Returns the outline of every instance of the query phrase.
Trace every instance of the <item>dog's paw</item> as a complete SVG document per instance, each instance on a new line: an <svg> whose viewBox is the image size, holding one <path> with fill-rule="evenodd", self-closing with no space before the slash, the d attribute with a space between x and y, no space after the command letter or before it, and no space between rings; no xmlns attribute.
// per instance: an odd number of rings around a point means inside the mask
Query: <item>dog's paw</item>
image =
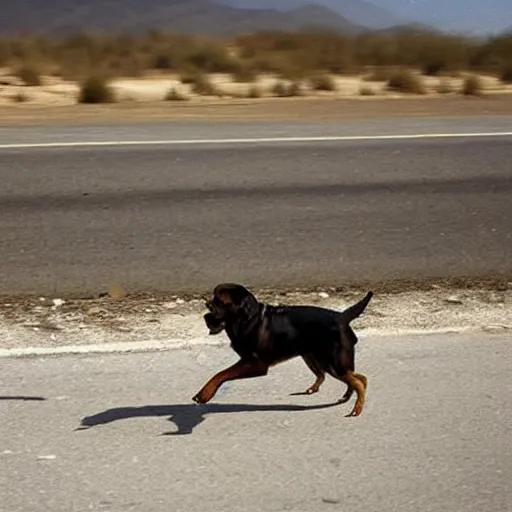
<svg viewBox="0 0 512 512"><path fill-rule="evenodd" d="M192 399L192 400L198 404L206 404L209 400L210 402L211 397L207 396L203 391L201 391L195 395Z"/></svg>

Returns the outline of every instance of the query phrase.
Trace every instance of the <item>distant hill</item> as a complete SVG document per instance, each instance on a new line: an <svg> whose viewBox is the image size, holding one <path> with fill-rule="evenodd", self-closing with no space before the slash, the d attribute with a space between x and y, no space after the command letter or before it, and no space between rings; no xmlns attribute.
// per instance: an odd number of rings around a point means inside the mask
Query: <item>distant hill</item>
<svg viewBox="0 0 512 512"><path fill-rule="evenodd" d="M338 13L352 23L365 26L371 28L385 28L397 24L402 23L406 21L389 10L385 9L365 0L216 0L217 2L241 8L268 9L276 9L284 12L288 12L305 5L313 3L320 6L326 7Z"/></svg>
<svg viewBox="0 0 512 512"><path fill-rule="evenodd" d="M294 30L323 27L353 33L360 31L362 27L350 22L339 14L325 7L314 5L303 5L290 11L284 12L274 9L244 9L220 4L212 0L86 0L17 0L4 2L0 19L0 35L26 31L57 34L88 30L93 31L138 32L154 29L159 29L182 33L219 35L262 30Z"/></svg>

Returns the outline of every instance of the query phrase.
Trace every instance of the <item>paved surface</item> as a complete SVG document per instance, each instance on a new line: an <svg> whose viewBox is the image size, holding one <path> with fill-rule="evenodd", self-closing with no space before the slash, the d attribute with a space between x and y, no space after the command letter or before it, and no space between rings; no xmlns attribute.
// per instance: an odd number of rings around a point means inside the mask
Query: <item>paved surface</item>
<svg viewBox="0 0 512 512"><path fill-rule="evenodd" d="M195 406L189 399L212 373L235 360L228 349L196 348L191 350L148 354L0 360L0 483L2 512L137 511L297 511L364 510L368 512L506 512L512 505L512 429L512 387L510 337L445 335L394 339L361 337L357 359L358 369L369 376L368 405L360 418L345 418L352 404L329 407L345 390L331 378L316 396L288 396L311 384L311 374L299 360L274 368L266 378L230 383L209 406ZM89 428L78 431L82 421Z"/></svg>
<svg viewBox="0 0 512 512"><path fill-rule="evenodd" d="M476 276L512 271L511 187L512 137L464 138L372 141L233 143L110 147L2 149L0 155L3 182L0 194L0 250L2 257L0 288L3 293L96 293L115 282L132 290L202 290L221 280L241 280L253 286L339 284L352 280L368 279ZM69 139L130 140L136 133L121 132L70 132ZM258 130L248 125L238 131L238 137L281 136L258 124ZM352 135L391 134L391 130L364 123ZM190 124L186 138L213 137L211 129ZM412 133L446 132L449 127L428 121L421 131L417 123ZM465 126L466 132L490 131L489 118ZM334 125L325 133L316 125L308 130L303 126L294 134L333 135ZM26 144L42 139L37 128L23 132ZM234 135L224 126L214 137L224 138ZM3 141L19 142L21 130L12 135ZM151 137L165 138L166 132L150 132ZM60 140L53 131L46 142ZM405 130L405 125L395 126L397 134ZM501 119L498 132L508 128Z"/></svg>
<svg viewBox="0 0 512 512"><path fill-rule="evenodd" d="M227 123L200 121L148 122L82 126L70 125L38 125L26 127L0 127L0 146L12 144L69 143L78 142L131 141L201 139L259 138L278 137L355 136L403 135L433 133L467 133L512 132L512 115L480 117L475 116L427 119L421 118L386 118L366 120L360 120L313 122L260 122L256 121Z"/></svg>

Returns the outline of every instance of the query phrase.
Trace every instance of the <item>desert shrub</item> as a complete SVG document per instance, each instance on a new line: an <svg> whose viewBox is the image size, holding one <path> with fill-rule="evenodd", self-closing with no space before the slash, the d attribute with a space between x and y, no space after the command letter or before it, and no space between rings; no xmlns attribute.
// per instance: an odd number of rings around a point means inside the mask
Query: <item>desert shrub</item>
<svg viewBox="0 0 512 512"><path fill-rule="evenodd" d="M500 75L500 78L502 82L508 84L512 84L512 65L503 69Z"/></svg>
<svg viewBox="0 0 512 512"><path fill-rule="evenodd" d="M188 98L179 91L174 87L171 87L165 96L164 100L169 101L186 101Z"/></svg>
<svg viewBox="0 0 512 512"><path fill-rule="evenodd" d="M460 93L466 96L479 96L483 94L483 85L481 80L478 76L470 75L465 78Z"/></svg>
<svg viewBox="0 0 512 512"><path fill-rule="evenodd" d="M255 86L251 86L248 92L247 97L251 99L253 99L260 98L262 95L261 89L259 87Z"/></svg>
<svg viewBox="0 0 512 512"><path fill-rule="evenodd" d="M94 75L88 77L81 83L78 101L80 103L94 104L101 103L111 103L115 101L115 95L107 80L103 77Z"/></svg>
<svg viewBox="0 0 512 512"><path fill-rule="evenodd" d="M197 70L184 70L180 75L180 80L182 84L190 85L194 84L197 80L200 80L204 78L204 74L200 72Z"/></svg>
<svg viewBox="0 0 512 512"><path fill-rule="evenodd" d="M277 81L272 88L271 92L278 97L290 97L297 96L301 95L302 91L300 82L296 81L292 82L288 84L282 81Z"/></svg>
<svg viewBox="0 0 512 512"><path fill-rule="evenodd" d="M426 92L421 78L407 70L400 70L393 73L390 77L387 84L388 89L393 91L405 93L418 94L425 94Z"/></svg>
<svg viewBox="0 0 512 512"><path fill-rule="evenodd" d="M376 91L371 87L367 86L361 86L359 90L359 94L362 96L372 96L376 95Z"/></svg>
<svg viewBox="0 0 512 512"><path fill-rule="evenodd" d="M202 74L198 74L195 79L191 86L191 91L197 95L210 96L214 96L219 95L219 91L207 75Z"/></svg>
<svg viewBox="0 0 512 512"><path fill-rule="evenodd" d="M29 96L25 93L21 91L18 92L12 96L12 100L16 103L24 103L28 101L29 101Z"/></svg>
<svg viewBox="0 0 512 512"><path fill-rule="evenodd" d="M16 74L23 82L27 86L40 86L42 83L41 77L39 72L34 66L25 65L17 70Z"/></svg>
<svg viewBox="0 0 512 512"><path fill-rule="evenodd" d="M337 88L335 80L328 74L323 74L319 75L315 75L310 78L309 82L312 89L316 91L336 91Z"/></svg>

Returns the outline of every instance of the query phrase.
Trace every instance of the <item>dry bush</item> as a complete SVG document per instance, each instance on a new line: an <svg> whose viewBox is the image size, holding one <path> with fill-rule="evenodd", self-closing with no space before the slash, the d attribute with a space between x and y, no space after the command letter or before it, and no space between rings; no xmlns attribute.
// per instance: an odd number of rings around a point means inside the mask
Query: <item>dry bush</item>
<svg viewBox="0 0 512 512"><path fill-rule="evenodd" d="M277 81L272 87L271 91L274 96L281 97L290 97L299 96L302 94L302 90L300 82L295 81L288 84L288 83L281 81Z"/></svg>
<svg viewBox="0 0 512 512"><path fill-rule="evenodd" d="M318 75L310 76L309 82L312 89L316 91L325 91L332 92L337 90L336 82L330 75L326 74L322 74Z"/></svg>
<svg viewBox="0 0 512 512"><path fill-rule="evenodd" d="M359 94L362 96L374 96L376 95L376 91L371 87L367 86L361 86L359 90Z"/></svg>
<svg viewBox="0 0 512 512"><path fill-rule="evenodd" d="M178 91L175 87L171 87L167 93L166 94L164 98L165 101L187 101L189 98Z"/></svg>
<svg viewBox="0 0 512 512"><path fill-rule="evenodd" d="M79 103L89 104L110 103L115 102L115 95L106 78L96 75L91 75L80 83L80 90L78 100Z"/></svg>
<svg viewBox="0 0 512 512"><path fill-rule="evenodd" d="M510 67L506 67L501 71L500 78L501 81L506 84L512 84L512 64Z"/></svg>
<svg viewBox="0 0 512 512"><path fill-rule="evenodd" d="M248 98L253 99L261 98L262 94L262 92L260 88L256 86L251 86L248 91L247 96Z"/></svg>
<svg viewBox="0 0 512 512"><path fill-rule="evenodd" d="M25 92L19 91L10 98L16 103L23 103L28 102L30 98L29 97Z"/></svg>
<svg viewBox="0 0 512 512"><path fill-rule="evenodd" d="M477 75L471 75L466 77L463 83L462 87L460 91L462 95L469 96L479 96L483 95L483 85L481 80Z"/></svg>
<svg viewBox="0 0 512 512"><path fill-rule="evenodd" d="M203 74L197 74L195 79L191 86L191 91L195 94L205 96L221 96L220 92L216 86L212 82L208 76Z"/></svg>
<svg viewBox="0 0 512 512"><path fill-rule="evenodd" d="M410 71L406 70L400 70L393 73L389 79L387 84L387 88L392 91L413 94L425 94L426 90L421 78Z"/></svg>
<svg viewBox="0 0 512 512"><path fill-rule="evenodd" d="M42 85L42 82L39 70L31 65L25 65L17 70L16 74L21 81L27 86L33 87Z"/></svg>

